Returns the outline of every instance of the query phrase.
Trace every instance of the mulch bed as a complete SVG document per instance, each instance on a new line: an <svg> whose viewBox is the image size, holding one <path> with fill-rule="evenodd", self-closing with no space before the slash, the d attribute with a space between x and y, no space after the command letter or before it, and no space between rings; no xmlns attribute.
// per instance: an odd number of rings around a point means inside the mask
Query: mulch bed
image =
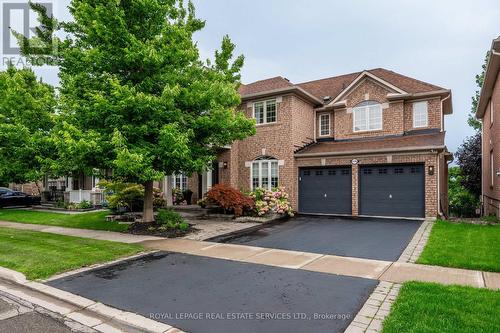
<svg viewBox="0 0 500 333"><path fill-rule="evenodd" d="M190 233L194 232L198 230L191 225L189 225L189 228L185 230L173 229L169 229L165 230L159 229L164 225L158 224L155 222L147 223L137 222L130 225L127 231L127 233L138 235L158 236L159 237L173 238L182 237Z"/></svg>

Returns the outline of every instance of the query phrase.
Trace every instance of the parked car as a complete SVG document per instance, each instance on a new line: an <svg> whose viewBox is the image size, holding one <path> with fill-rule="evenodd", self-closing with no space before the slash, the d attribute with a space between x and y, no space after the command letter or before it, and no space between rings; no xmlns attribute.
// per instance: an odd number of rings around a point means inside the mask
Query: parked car
<svg viewBox="0 0 500 333"><path fill-rule="evenodd" d="M38 197L21 192L2 187L0 187L0 208L6 207L17 206L29 206L36 205L40 204L40 197Z"/></svg>

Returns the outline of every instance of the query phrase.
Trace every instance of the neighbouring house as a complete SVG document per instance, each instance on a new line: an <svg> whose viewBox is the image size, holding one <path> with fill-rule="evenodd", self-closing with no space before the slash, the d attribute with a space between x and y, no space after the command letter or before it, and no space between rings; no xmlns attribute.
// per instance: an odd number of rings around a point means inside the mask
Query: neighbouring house
<svg viewBox="0 0 500 333"><path fill-rule="evenodd" d="M223 183L245 191L258 187L271 188L283 185L289 193L292 205L299 213L366 216L401 217L435 217L448 214L448 163L453 159L445 145L445 115L452 114L452 91L381 68L303 83L295 84L282 77L276 77L240 86L241 103L240 109L257 122L257 134L221 150L211 171L187 178L181 175L166 180L178 187L191 189L198 199L214 184Z"/></svg>
<svg viewBox="0 0 500 333"><path fill-rule="evenodd" d="M482 193L481 198L483 214L500 216L500 169L498 165L500 156L500 120L497 115L500 110L500 37L493 41L481 91L476 115L482 122Z"/></svg>

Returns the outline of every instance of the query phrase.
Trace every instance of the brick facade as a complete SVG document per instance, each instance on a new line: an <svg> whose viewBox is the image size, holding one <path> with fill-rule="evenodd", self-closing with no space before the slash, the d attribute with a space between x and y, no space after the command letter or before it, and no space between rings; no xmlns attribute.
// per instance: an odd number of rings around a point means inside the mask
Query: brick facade
<svg viewBox="0 0 500 333"><path fill-rule="evenodd" d="M422 99L388 99L388 94L395 94L395 89L367 76L348 92L344 98L346 105L343 109L318 109L318 99L309 98L299 91L294 91L251 97L244 97L239 109L249 117L253 117L253 106L255 102L275 99L277 103L277 119L275 123L257 125L256 135L233 143L230 149L223 150L218 156L218 163L227 167L219 169L219 181L245 191L251 189L251 162L262 156L268 156L279 160L279 185L285 187L294 208L298 210L298 173L300 167L333 166L350 166L353 158L358 159L360 164L352 166L352 215L358 215L358 171L360 166L379 164L423 164L426 171L431 166L437 171L431 176L426 172L425 181L425 217L436 217L439 213L438 198L443 209L447 209L447 153L442 142L442 148L425 150L417 149L413 152L398 152L398 148L404 148L411 143L406 139L406 132L413 130L413 101ZM296 153L319 138L319 114L330 113L330 136L320 138L336 142L378 139L384 139L360 147L372 147L374 153L350 154L343 156L334 156L302 157ZM374 131L354 132L352 109L362 102L369 100L382 104L383 124L382 130ZM424 100L428 101L428 126L425 130L430 130L441 133L440 137L444 142L444 133L440 132L443 113L441 100L443 96L437 97L433 96ZM254 85L245 86L244 91L249 94L259 93L259 87L284 90L294 86L285 79L279 77L268 80L259 81ZM375 153L378 149L394 147L394 152ZM319 88L312 83L307 83L318 92ZM422 139L420 145L427 146L428 142ZM394 140L401 140L401 145L394 144ZM437 87L429 85L429 91ZM331 81L321 81L325 84ZM409 82L403 81L408 86ZM330 96L331 100L336 96ZM417 81L420 85L425 84Z"/></svg>

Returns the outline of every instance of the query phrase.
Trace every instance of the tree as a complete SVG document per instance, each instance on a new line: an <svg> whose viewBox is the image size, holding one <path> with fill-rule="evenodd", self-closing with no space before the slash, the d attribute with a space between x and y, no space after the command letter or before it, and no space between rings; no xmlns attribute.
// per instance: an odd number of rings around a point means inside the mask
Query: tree
<svg viewBox="0 0 500 333"><path fill-rule="evenodd" d="M478 87L478 90L476 90L475 94L472 98L472 107L468 117L468 124L477 131L481 131L481 123L476 117L476 113L479 101L480 95L480 91L483 85L484 81L485 74L490 56L489 50L486 54L484 63L482 66L482 72L476 76L476 83Z"/></svg>
<svg viewBox="0 0 500 333"><path fill-rule="evenodd" d="M477 132L476 134L465 139L464 143L460 146L455 154L456 159L461 171L462 180L461 181L462 186L478 198L481 193L481 133Z"/></svg>
<svg viewBox="0 0 500 333"><path fill-rule="evenodd" d="M39 180L44 172L43 165L44 159L51 156L53 151L47 138L54 122L54 116L56 101L54 89L49 85L37 80L36 76L31 69L16 69L10 63L7 70L0 73L0 184L15 183L22 183Z"/></svg>
<svg viewBox="0 0 500 333"><path fill-rule="evenodd" d="M473 194L462 185L463 178L461 168L454 166L456 167L450 167L449 172L449 206L451 214L455 216L462 217L472 217L476 215L476 210L479 206L480 202L478 196Z"/></svg>
<svg viewBox="0 0 500 333"><path fill-rule="evenodd" d="M31 6L39 13L42 26L37 32L37 41L50 45L57 43L57 47L47 47L45 53L31 47L25 38L19 36L22 53L34 60L50 56L60 69L60 121L55 129L53 139L61 158L51 161L51 168L62 174L80 171L113 170L113 178L120 181L142 183L145 189L143 222L153 222L153 181L174 173L184 172L188 174L205 170L215 156L218 148L255 133L255 123L236 110L241 101L238 94L239 74L244 60L241 55L232 62L235 46L226 35L223 40L221 50L216 52L214 64L201 61L197 45L193 41L193 34L203 28L205 23L196 18L193 4L184 5L182 0L72 0L69 9L75 22L58 22L47 15L43 7ZM68 37L62 40L52 37L51 30L62 30Z"/></svg>

